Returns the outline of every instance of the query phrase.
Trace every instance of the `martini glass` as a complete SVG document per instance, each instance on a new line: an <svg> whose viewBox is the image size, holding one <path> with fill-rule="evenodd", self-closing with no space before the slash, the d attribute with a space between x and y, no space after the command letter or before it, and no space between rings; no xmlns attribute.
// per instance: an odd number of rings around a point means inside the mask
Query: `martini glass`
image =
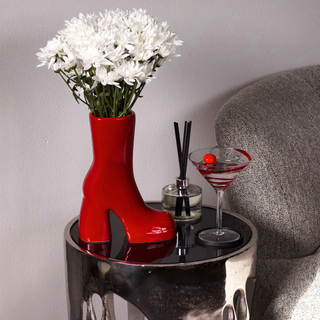
<svg viewBox="0 0 320 320"><path fill-rule="evenodd" d="M233 181L240 172L248 166L251 160L251 156L246 152L242 150L233 148L211 148L201 149L194 151L189 154L189 159L201 174L215 190L217 195L216 227L214 228L205 229L197 233L196 240L200 244L221 247L227 247L239 245L242 240L241 234L235 230L226 227L222 227L222 202L224 191ZM204 160L204 156L208 154L213 154L216 158L215 163L206 163Z"/></svg>

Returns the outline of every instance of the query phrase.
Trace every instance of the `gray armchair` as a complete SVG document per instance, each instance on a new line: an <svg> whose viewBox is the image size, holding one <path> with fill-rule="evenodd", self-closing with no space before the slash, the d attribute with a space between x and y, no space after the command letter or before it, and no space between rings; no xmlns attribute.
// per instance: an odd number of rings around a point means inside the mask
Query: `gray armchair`
<svg viewBox="0 0 320 320"><path fill-rule="evenodd" d="M249 152L254 159L250 165L233 183L226 191L225 200L227 209L239 213L251 220L257 228L259 233L257 278L255 295L251 320L315 320L320 319L320 192L320 66L312 66L279 73L265 78L246 87L227 102L220 111L216 123L216 135L218 146L230 146L242 148Z"/></svg>

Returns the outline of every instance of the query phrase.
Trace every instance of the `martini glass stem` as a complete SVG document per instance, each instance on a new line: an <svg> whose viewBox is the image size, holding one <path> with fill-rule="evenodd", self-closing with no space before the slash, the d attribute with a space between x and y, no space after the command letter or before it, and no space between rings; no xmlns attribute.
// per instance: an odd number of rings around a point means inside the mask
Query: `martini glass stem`
<svg viewBox="0 0 320 320"><path fill-rule="evenodd" d="M222 227L222 202L223 198L224 190L218 189L216 190L217 198L217 204L216 221L216 228L218 229L216 233L221 235L225 233L221 230L220 230Z"/></svg>

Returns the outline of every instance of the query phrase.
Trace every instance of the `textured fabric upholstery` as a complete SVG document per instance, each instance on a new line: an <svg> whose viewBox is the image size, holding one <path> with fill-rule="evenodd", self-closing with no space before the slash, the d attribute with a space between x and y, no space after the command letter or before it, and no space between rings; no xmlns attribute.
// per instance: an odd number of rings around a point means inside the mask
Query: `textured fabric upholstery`
<svg viewBox="0 0 320 320"><path fill-rule="evenodd" d="M248 167L233 183L226 191L225 200L228 209L246 216L255 224L259 232L257 285L252 320L291 319L291 315L299 300L313 283L319 270L320 253L315 253L320 245L320 66L312 66L279 73L265 78L246 87L227 102L220 111L216 123L216 134L218 145L242 148L249 152L254 159ZM320 312L310 319L320 319ZM320 299L320 284L316 299Z"/></svg>

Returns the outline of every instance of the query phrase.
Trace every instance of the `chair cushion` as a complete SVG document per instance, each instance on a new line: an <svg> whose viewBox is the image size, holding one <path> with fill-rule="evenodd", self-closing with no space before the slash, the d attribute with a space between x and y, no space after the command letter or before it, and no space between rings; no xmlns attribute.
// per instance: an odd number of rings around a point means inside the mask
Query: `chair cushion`
<svg viewBox="0 0 320 320"><path fill-rule="evenodd" d="M320 291L320 249L314 255L296 259L260 259L258 262L258 275L251 320L320 320L320 314L318 310Z"/></svg>
<svg viewBox="0 0 320 320"><path fill-rule="evenodd" d="M254 160L226 191L226 198L229 210L242 214L251 220L257 227L260 237L258 250L260 258L299 258L314 253L320 244L320 84L320 65L282 72L265 78L253 84L242 90L227 102L220 111L216 123L216 137L219 146L243 148L253 156Z"/></svg>

